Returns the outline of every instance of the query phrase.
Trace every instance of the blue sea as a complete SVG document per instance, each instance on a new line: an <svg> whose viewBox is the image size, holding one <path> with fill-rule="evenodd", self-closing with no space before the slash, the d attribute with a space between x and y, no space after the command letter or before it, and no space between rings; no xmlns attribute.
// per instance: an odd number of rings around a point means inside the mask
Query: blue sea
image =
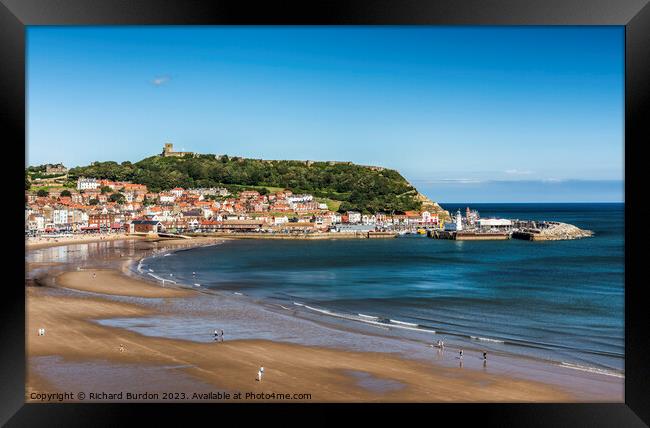
<svg viewBox="0 0 650 428"><path fill-rule="evenodd" d="M442 338L448 343L474 344L477 348L622 373L624 365L624 205L614 203L586 204L441 204L451 212L468 207L480 211L481 217L499 217L566 222L595 232L595 237L569 241L532 242L515 240L482 242L438 240L417 236L371 240L238 240L219 245L175 252L171 257L154 257L144 261L144 267L164 276L172 272L175 280L187 284L199 283L205 288L241 293L262 300L300 308L349 322L350 329L362 322L381 323L404 329L406 333L429 332L432 341Z"/></svg>

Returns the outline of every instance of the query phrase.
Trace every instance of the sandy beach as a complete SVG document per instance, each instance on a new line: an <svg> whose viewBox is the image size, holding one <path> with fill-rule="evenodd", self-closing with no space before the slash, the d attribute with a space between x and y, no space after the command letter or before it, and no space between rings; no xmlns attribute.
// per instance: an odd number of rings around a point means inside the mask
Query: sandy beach
<svg viewBox="0 0 650 428"><path fill-rule="evenodd" d="M36 264L41 271L39 279L26 287L26 335L28 366L26 396L27 402L42 402L47 393L83 390L85 397L65 397L63 401L236 401L379 402L570 402L594 399L587 394L583 397L557 385L473 369L447 366L405 358L389 353L352 351L266 340L226 340L222 343L206 342L143 335L127 329L101 325L97 320L128 317L175 316L183 306L174 303L203 298L198 290L165 287L127 275L123 272L126 261L121 247L91 262L78 263L72 260L59 264L60 269L42 273L45 259ZM144 249L130 253L129 262L152 250L152 243L139 243ZM175 241L164 243L168 247L207 244L210 240L198 239L192 243ZM265 367L263 381L255 381L259 366ZM39 327L47 329L44 337L37 334Z"/></svg>
<svg viewBox="0 0 650 428"><path fill-rule="evenodd" d="M145 239L143 238L134 237L124 233L113 233L111 234L97 234L77 235L62 237L50 237L46 236L36 237L31 237L26 239L26 249L29 250L64 245L95 242L111 241L129 239Z"/></svg>

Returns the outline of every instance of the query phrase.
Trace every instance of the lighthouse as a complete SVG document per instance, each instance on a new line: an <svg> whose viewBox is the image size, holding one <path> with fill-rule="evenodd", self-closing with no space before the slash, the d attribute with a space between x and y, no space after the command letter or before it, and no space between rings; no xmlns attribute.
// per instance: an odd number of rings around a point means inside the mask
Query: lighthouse
<svg viewBox="0 0 650 428"><path fill-rule="evenodd" d="M455 222L456 224L456 231L458 231L462 230L462 218L460 209L458 209L456 216Z"/></svg>

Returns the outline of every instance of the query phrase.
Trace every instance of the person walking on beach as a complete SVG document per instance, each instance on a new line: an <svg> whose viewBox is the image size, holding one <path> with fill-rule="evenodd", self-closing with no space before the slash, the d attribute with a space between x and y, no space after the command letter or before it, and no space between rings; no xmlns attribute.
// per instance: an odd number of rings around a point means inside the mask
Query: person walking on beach
<svg viewBox="0 0 650 428"><path fill-rule="evenodd" d="M257 376L256 380L260 382L262 381L262 374L261 370L258 370L257 375Z"/></svg>
<svg viewBox="0 0 650 428"><path fill-rule="evenodd" d="M219 334L217 330L215 328L214 333L214 341L217 342L218 342Z"/></svg>
<svg viewBox="0 0 650 428"><path fill-rule="evenodd" d="M262 365L259 370L262 376L264 375L264 368Z"/></svg>
<svg viewBox="0 0 650 428"><path fill-rule="evenodd" d="M221 342L225 341L224 340L223 335L224 337L224 333L222 329L220 332Z"/></svg>
<svg viewBox="0 0 650 428"><path fill-rule="evenodd" d="M462 360L463 358L463 351L464 350L460 349L459 354L459 359Z"/></svg>
<svg viewBox="0 0 650 428"><path fill-rule="evenodd" d="M486 362L487 360L487 353L485 350L483 353L483 361Z"/></svg>
<svg viewBox="0 0 650 428"><path fill-rule="evenodd" d="M93 279L95 279L96 275L95 271L94 273L93 271Z"/></svg>
<svg viewBox="0 0 650 428"><path fill-rule="evenodd" d="M123 344L120 344L119 350L121 353L125 352L125 348Z"/></svg>

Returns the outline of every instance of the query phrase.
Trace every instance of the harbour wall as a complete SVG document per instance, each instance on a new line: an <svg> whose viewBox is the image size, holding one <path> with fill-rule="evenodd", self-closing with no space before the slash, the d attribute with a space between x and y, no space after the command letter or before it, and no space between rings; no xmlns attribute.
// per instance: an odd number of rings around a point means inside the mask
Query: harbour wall
<svg viewBox="0 0 650 428"><path fill-rule="evenodd" d="M496 233L481 233L469 232L467 233L447 231L431 231L428 236L435 239L460 240L476 241L495 240L506 240L510 239L510 235L508 232Z"/></svg>

